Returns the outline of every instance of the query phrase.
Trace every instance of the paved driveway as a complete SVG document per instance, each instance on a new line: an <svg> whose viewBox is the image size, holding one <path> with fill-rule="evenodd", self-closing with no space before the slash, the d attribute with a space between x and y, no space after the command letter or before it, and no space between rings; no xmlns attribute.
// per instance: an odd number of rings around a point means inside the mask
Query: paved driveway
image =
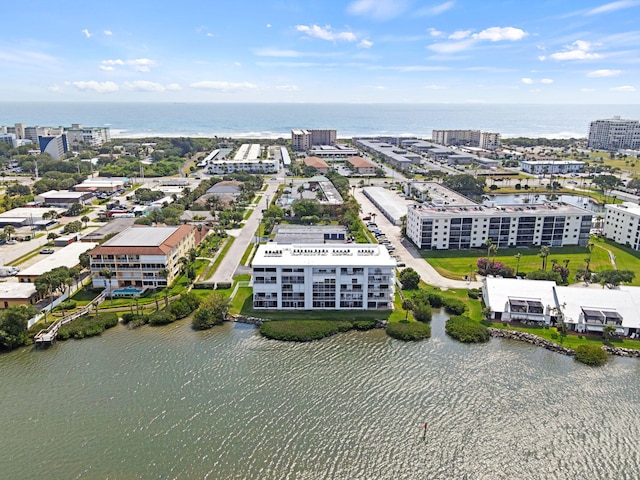
<svg viewBox="0 0 640 480"><path fill-rule="evenodd" d="M393 225L364 195L359 187L355 191L355 196L362 207L362 211L365 216L371 212L376 214L375 221L379 228L386 236L395 248L395 254L409 267L413 268L427 284L444 289L451 288L481 288L481 282L475 281L471 282L460 280L454 280L443 277L425 260L422 257L417 249L407 240L401 234L401 227Z"/></svg>

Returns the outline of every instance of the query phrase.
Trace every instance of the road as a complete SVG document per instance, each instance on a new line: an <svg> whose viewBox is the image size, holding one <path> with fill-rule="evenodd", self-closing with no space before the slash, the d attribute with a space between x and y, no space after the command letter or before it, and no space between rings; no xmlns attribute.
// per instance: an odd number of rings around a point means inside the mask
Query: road
<svg viewBox="0 0 640 480"><path fill-rule="evenodd" d="M282 182L282 178L282 174L274 180L270 179L265 182L268 186L266 192L262 192L262 197L241 229L237 230L228 231L229 235L236 238L222 260L211 279L212 282L231 282L241 259L251 241L255 241L255 235L262 217L262 210L268 208L267 201L273 200L276 191L278 187Z"/></svg>

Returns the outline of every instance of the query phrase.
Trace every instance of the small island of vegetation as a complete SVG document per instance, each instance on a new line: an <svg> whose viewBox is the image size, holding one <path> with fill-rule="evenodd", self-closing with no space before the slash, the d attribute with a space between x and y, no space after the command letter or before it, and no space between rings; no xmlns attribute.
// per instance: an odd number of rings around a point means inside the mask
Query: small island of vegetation
<svg viewBox="0 0 640 480"><path fill-rule="evenodd" d="M488 328L480 323L466 316L453 316L446 322L445 330L447 334L463 343L482 343L487 342L490 338L490 332Z"/></svg>
<svg viewBox="0 0 640 480"><path fill-rule="evenodd" d="M598 345L593 345L585 344L583 345L579 345L575 350L575 359L580 362L592 366L600 366L605 364L608 360L608 356L606 352Z"/></svg>

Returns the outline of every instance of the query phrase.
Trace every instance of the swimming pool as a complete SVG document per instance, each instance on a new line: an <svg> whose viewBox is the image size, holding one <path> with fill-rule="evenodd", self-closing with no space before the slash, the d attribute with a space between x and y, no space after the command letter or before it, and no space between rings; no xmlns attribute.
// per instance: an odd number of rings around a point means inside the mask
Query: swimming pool
<svg viewBox="0 0 640 480"><path fill-rule="evenodd" d="M138 296L145 290L141 290L136 288L130 287L126 287L128 288L123 288L117 289L112 291L112 296L116 297L121 296Z"/></svg>

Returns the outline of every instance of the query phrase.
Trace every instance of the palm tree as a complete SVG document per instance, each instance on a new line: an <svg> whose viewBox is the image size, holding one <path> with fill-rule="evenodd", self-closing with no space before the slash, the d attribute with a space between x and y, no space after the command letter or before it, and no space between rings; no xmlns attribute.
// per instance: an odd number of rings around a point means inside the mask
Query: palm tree
<svg viewBox="0 0 640 480"><path fill-rule="evenodd" d="M550 253L550 247L546 246L542 246L538 256L542 258L542 270L546 271L547 263L547 259Z"/></svg>
<svg viewBox="0 0 640 480"><path fill-rule="evenodd" d="M516 277L518 276L519 272L519 266L522 254L521 253L517 253L515 256L516 260L516 269L515 273Z"/></svg>
<svg viewBox="0 0 640 480"><path fill-rule="evenodd" d="M113 302L113 296L111 292L111 279L113 276L113 272L110 268L106 267L100 271L100 275L108 280L108 289L111 299L111 305Z"/></svg>
<svg viewBox="0 0 640 480"><path fill-rule="evenodd" d="M49 240L52 245L53 243L53 241L60 236L58 234L54 232L49 232L47 236L47 240Z"/></svg>
<svg viewBox="0 0 640 480"><path fill-rule="evenodd" d="M491 249L493 245L493 242L491 238L489 237L485 243L485 244L487 248L487 259L491 258L490 257Z"/></svg>
<svg viewBox="0 0 640 480"><path fill-rule="evenodd" d="M492 254L491 267L493 269L495 262L495 257L497 253L499 246L498 248L498 244L492 244L489 249Z"/></svg>
<svg viewBox="0 0 640 480"><path fill-rule="evenodd" d="M16 230L14 226L10 225L6 225L3 229L3 231L6 235L9 241L10 240L12 239L12 234L15 233Z"/></svg>
<svg viewBox="0 0 640 480"><path fill-rule="evenodd" d="M88 223L90 220L90 218L86 215L80 218L81 222L83 222L84 226L84 228L86 228Z"/></svg>
<svg viewBox="0 0 640 480"><path fill-rule="evenodd" d="M165 289L165 307L168 308L168 298L169 286L167 280L169 276L170 273L168 269L164 268L159 271L158 270L158 275L164 279L165 279L166 284Z"/></svg>

